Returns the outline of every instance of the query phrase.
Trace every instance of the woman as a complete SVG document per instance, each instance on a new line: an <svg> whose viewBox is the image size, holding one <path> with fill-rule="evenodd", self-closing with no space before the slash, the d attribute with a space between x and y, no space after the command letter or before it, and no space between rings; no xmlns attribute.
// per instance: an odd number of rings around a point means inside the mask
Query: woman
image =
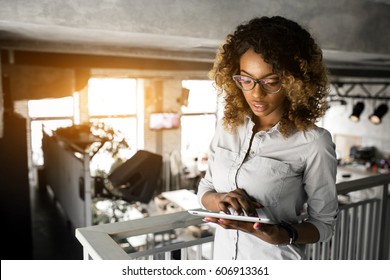
<svg viewBox="0 0 390 280"><path fill-rule="evenodd" d="M210 147L209 167L205 176L199 184L198 197L202 206L209 210L230 213L229 209L252 216L257 216L260 208L277 224L270 224L243 222L205 217L205 221L220 224L216 231L214 245L214 259L304 259L305 244L329 240L332 235L338 208L335 180L337 163L333 143L329 132L316 126L315 122L324 115L327 108L326 99L328 88L327 72L322 59L322 52L309 33L293 21L278 16L257 18L237 27L236 31L228 36L226 42L219 50L215 64L210 74L220 92L225 94L225 102L224 117L218 125ZM303 220L300 216L305 207L308 217Z"/></svg>

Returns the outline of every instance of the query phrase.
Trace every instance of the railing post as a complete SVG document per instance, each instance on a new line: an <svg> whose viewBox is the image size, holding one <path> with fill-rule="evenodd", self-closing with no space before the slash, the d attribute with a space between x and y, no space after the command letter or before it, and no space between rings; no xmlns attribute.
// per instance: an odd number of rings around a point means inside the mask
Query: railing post
<svg viewBox="0 0 390 280"><path fill-rule="evenodd" d="M83 260L90 260L91 259L87 249L85 248L83 248Z"/></svg>
<svg viewBox="0 0 390 280"><path fill-rule="evenodd" d="M91 198L91 184L90 165L90 161L88 153L85 153L84 156L83 164L84 180L84 188L83 192L84 200L84 218L85 226L91 226L92 224L92 218L91 207L92 203Z"/></svg>
<svg viewBox="0 0 390 280"><path fill-rule="evenodd" d="M380 239L379 250L379 258L380 260L384 260L388 259L389 255L389 245L388 247L389 239L389 232L386 233L387 227L386 228L386 223L389 219L390 217L387 217L387 210L388 192L388 188L389 184L388 182L383 185L382 195L381 212L381 225L380 236L379 241Z"/></svg>

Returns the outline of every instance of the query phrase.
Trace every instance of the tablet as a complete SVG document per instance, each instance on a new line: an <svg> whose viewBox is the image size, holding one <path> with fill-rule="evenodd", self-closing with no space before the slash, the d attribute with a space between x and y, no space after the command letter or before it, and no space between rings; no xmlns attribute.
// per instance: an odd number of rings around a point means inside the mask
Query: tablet
<svg viewBox="0 0 390 280"><path fill-rule="evenodd" d="M194 210L188 210L189 213L193 215L204 217L209 217L227 219L240 221L251 222L257 222L269 224L277 224L277 222L273 221L270 219L266 217L253 217L242 215L238 215L226 214L222 212L213 212L208 210L202 209L198 209Z"/></svg>

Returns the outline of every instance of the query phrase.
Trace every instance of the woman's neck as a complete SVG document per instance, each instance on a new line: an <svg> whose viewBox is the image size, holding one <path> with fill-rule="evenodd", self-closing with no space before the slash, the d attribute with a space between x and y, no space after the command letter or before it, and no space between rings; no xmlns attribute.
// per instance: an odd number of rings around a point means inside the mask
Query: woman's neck
<svg viewBox="0 0 390 280"><path fill-rule="evenodd" d="M280 120L281 119L276 120L272 120L268 121L264 120L261 120L257 118L255 118L254 121L255 125L254 130L255 132L262 131L266 131L270 129L276 125Z"/></svg>

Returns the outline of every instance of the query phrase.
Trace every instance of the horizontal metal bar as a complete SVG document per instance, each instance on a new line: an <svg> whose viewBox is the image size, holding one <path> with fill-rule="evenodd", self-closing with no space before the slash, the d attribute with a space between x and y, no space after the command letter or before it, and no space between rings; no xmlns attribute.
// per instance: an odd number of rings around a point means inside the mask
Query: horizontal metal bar
<svg viewBox="0 0 390 280"><path fill-rule="evenodd" d="M374 175L367 177L358 179L351 181L340 182L336 184L338 194L345 194L350 192L369 188L373 187L386 185L390 183L390 174L374 174Z"/></svg>
<svg viewBox="0 0 390 280"><path fill-rule="evenodd" d="M390 96L373 96L355 95L329 95L330 98L334 97L343 98L359 99L366 100L379 100L388 101L390 100Z"/></svg>
<svg viewBox="0 0 390 280"><path fill-rule="evenodd" d="M132 258L137 258L156 254L161 253L169 252L177 250L184 248L188 248L194 246L211 242L215 241L214 240L214 236L210 236L198 239L189 241L178 242L169 244L164 246L165 247L157 247L143 251L131 253L127 254Z"/></svg>

